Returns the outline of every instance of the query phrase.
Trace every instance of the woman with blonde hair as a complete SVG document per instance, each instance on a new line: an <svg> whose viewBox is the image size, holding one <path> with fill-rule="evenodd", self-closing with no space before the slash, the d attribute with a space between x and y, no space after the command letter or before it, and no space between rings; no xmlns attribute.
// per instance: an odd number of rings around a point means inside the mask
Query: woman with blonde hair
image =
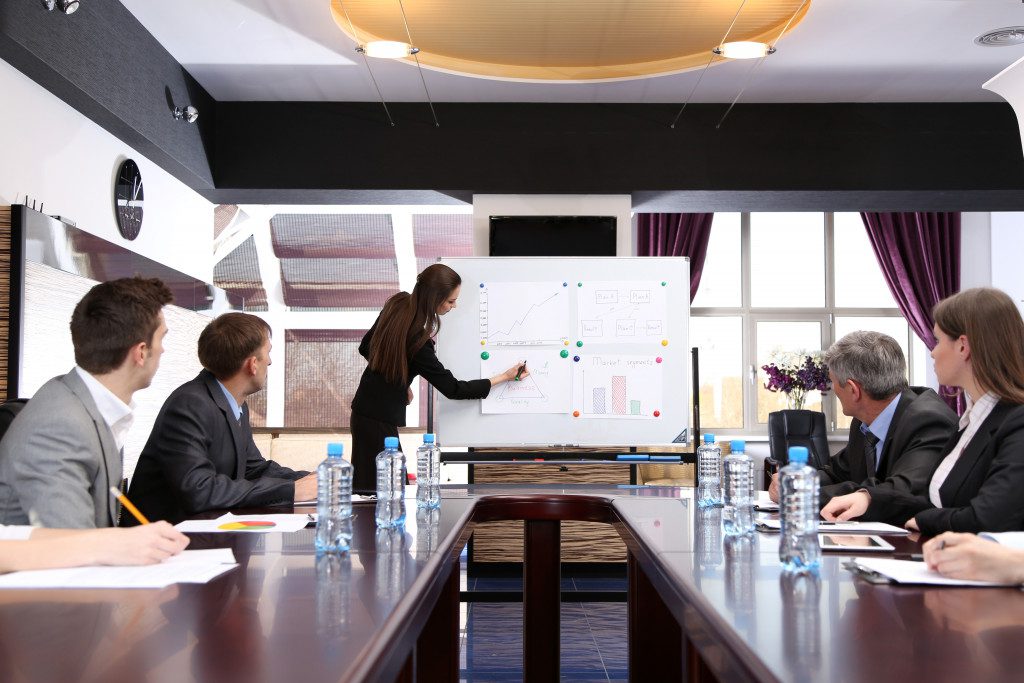
<svg viewBox="0 0 1024 683"><path fill-rule="evenodd" d="M915 496L900 491L871 487L831 500L822 510L822 516L829 521L856 519L893 523L930 536L949 531L966 532L1024 530L1024 345L1024 322L1014 301L1001 290L974 287L939 301L933 312L936 345L931 353L938 381L943 385L959 387L966 395L968 408L960 420L959 432L951 438L931 479L927 496Z"/></svg>
<svg viewBox="0 0 1024 683"><path fill-rule="evenodd" d="M398 427L405 425L405 409L412 399L411 382L419 374L448 399L481 399L487 397L492 385L529 375L524 363L491 378L459 381L438 360L433 339L441 325L440 317L456 307L461 288L461 278L454 270L444 264L433 264L420 273L412 293L400 292L389 298L375 322L360 342L359 353L369 361L352 402L351 426L352 440L353 490L372 494L376 485L375 456L382 449L385 436L398 436Z"/></svg>

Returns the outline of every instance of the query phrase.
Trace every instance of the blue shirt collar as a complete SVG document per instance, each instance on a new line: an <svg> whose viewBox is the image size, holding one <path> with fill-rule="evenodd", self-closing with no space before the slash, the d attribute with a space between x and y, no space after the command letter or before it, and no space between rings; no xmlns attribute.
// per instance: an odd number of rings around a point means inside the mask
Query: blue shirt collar
<svg viewBox="0 0 1024 683"><path fill-rule="evenodd" d="M902 394L897 394L881 413L880 413L870 425L861 425L862 432L867 432L869 431L877 437L878 441L875 447L876 453L876 466L883 451L885 440L900 399Z"/></svg>
<svg viewBox="0 0 1024 683"><path fill-rule="evenodd" d="M242 410L229 390L218 380L216 381L224 394L234 415L236 421L240 422Z"/></svg>

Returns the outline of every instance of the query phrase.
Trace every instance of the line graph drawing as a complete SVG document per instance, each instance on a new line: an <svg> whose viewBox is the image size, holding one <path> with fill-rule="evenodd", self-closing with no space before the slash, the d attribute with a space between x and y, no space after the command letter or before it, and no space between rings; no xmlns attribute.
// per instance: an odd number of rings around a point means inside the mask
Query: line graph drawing
<svg viewBox="0 0 1024 683"><path fill-rule="evenodd" d="M480 338L488 343L500 346L560 344L567 340L572 326L570 315L569 296L563 282L499 282L487 285L481 289L479 297L480 313Z"/></svg>
<svg viewBox="0 0 1024 683"><path fill-rule="evenodd" d="M584 339L591 343L626 343L631 344L658 343L662 340L667 311L665 288L658 282L635 281L631 282L604 281L600 282L586 282L579 288L578 301L579 320L577 330L579 338Z"/></svg>
<svg viewBox="0 0 1024 683"><path fill-rule="evenodd" d="M493 388L489 396L481 401L481 413L488 414L568 413L571 403L572 377L571 361L560 357L555 350L519 349L497 349L490 352L489 358L481 361L481 377L490 377L518 363L526 361L530 374L519 381L509 381Z"/></svg>

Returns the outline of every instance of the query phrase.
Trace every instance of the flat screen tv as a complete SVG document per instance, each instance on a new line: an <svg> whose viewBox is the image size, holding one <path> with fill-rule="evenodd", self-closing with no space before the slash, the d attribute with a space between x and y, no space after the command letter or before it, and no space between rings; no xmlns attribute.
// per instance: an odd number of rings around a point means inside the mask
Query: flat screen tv
<svg viewBox="0 0 1024 683"><path fill-rule="evenodd" d="M616 216L490 216L490 256L616 256Z"/></svg>

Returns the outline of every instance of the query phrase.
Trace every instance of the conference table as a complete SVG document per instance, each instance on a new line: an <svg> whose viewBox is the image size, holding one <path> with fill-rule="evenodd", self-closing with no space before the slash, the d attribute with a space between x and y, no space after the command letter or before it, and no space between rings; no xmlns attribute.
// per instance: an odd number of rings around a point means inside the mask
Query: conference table
<svg viewBox="0 0 1024 683"><path fill-rule="evenodd" d="M871 584L842 566L849 556L826 554L819 577L789 576L779 570L777 535L724 536L720 509L697 509L690 489L628 486L475 486L445 487L439 510L418 513L412 505L404 530L376 530L372 503L354 504L352 550L342 555L315 555L312 527L293 533L193 534L191 548L231 547L239 567L204 585L179 584L163 590L0 590L0 681L150 681L284 681L300 683L327 681L458 681L460 554L478 522L524 519L524 550L523 612L524 678L528 681L559 680L559 536L561 519L610 523L628 547L628 627L630 679L637 681L831 681L842 682L1020 680L1024 675L1024 593L1016 589L911 587ZM899 552L920 549L917 539L888 536ZM292 508L268 508L244 513L292 512Z"/></svg>

